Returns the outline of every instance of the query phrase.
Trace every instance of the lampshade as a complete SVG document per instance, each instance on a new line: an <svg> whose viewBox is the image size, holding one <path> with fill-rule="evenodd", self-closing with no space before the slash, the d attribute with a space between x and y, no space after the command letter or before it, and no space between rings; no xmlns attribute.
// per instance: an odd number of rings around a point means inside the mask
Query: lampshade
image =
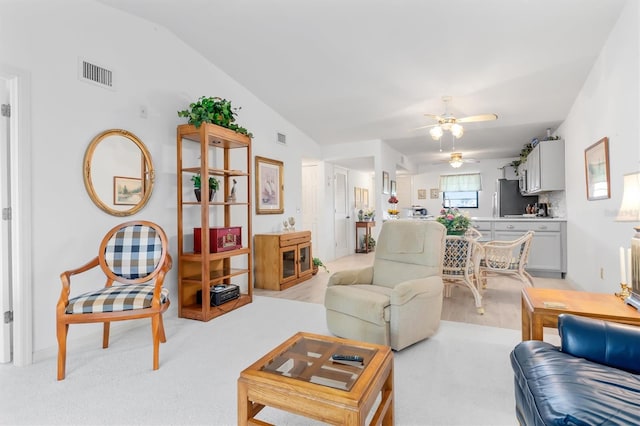
<svg viewBox="0 0 640 426"><path fill-rule="evenodd" d="M443 135L443 129L439 126L434 126L436 127L432 127L429 132L431 136L434 140L439 140Z"/></svg>
<svg viewBox="0 0 640 426"><path fill-rule="evenodd" d="M637 222L634 227L636 233L631 239L631 246L629 250L629 256L626 260L630 279L628 283L631 288L631 295L625 299L626 303L636 307L640 312L640 172L636 172L624 175L624 189L622 202L616 220L619 221L626 221ZM624 282L625 260L623 248L621 246L621 281Z"/></svg>
<svg viewBox="0 0 640 426"><path fill-rule="evenodd" d="M637 172L624 175L624 189L622 202L617 216L615 221L635 221L640 222L640 172Z"/></svg>
<svg viewBox="0 0 640 426"><path fill-rule="evenodd" d="M462 126L460 124L454 123L451 127L450 131L457 139L461 138L464 132L464 130Z"/></svg>
<svg viewBox="0 0 640 426"><path fill-rule="evenodd" d="M441 121L441 123L431 128L429 132L432 138L437 141L443 136L445 129L451 132L453 136L459 139L463 136L464 132L463 126L457 123L449 121Z"/></svg>

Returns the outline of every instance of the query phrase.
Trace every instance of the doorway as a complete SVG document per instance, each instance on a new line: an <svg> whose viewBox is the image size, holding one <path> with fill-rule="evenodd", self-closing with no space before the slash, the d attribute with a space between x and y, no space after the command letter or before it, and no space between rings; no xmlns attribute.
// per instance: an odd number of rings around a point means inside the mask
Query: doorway
<svg viewBox="0 0 640 426"><path fill-rule="evenodd" d="M0 117L0 205L2 213L0 224L0 307L2 315L0 319L0 363L8 363L12 361L12 351L13 345L12 340L12 297L11 248L12 244L11 227L11 188L10 135L10 105L9 82L3 77L0 81L0 104L2 108L2 113Z"/></svg>
<svg viewBox="0 0 640 426"><path fill-rule="evenodd" d="M0 261L2 265L0 288L2 308L0 315L3 331L0 343L0 354L6 354L9 350L10 360L17 366L23 366L31 364L33 360L32 280L31 261L32 254L31 231L32 218L31 193L31 146L29 117L30 105L30 80L28 72L2 64L0 64L0 85L3 89L1 103L10 105L10 117L0 117L5 122L0 129L2 139L0 153L8 165L1 165L3 170L0 187L3 216L0 234L1 243ZM9 323L9 328L4 324L5 314ZM8 343L6 329L10 329ZM5 205L7 199L11 205Z"/></svg>
<svg viewBox="0 0 640 426"><path fill-rule="evenodd" d="M348 170L337 166L334 169L334 201L335 257L337 258L345 256L349 254L349 246L348 241L350 218L349 212L348 187Z"/></svg>

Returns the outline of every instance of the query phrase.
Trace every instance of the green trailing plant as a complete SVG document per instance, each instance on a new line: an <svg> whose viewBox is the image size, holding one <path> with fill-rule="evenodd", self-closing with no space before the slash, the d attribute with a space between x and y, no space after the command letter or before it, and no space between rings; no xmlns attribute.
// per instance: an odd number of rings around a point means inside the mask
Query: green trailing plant
<svg viewBox="0 0 640 426"><path fill-rule="evenodd" d="M519 159L517 160L512 161L510 164L514 169L516 176L518 176L518 168L521 164L525 163L528 156L531 151L532 151L533 147L531 143L528 143L523 146L519 155Z"/></svg>
<svg viewBox="0 0 640 426"><path fill-rule="evenodd" d="M206 97L202 96L195 102L190 104L189 108L178 112L178 116L188 118L188 123L193 125L198 129L202 123L210 123L218 125L248 136L253 137L252 133L245 128L235 123L235 118L240 107L235 108L231 105L231 101L218 97Z"/></svg>
<svg viewBox="0 0 640 426"><path fill-rule="evenodd" d="M312 260L313 264L316 269L320 267L324 268L324 270L328 273L330 272L320 259L316 257L315 256Z"/></svg>
<svg viewBox="0 0 640 426"><path fill-rule="evenodd" d="M219 189L219 181L215 178L211 176L209 178L209 189L216 191ZM193 180L194 188L201 188L201 174L197 174L191 177L192 182Z"/></svg>

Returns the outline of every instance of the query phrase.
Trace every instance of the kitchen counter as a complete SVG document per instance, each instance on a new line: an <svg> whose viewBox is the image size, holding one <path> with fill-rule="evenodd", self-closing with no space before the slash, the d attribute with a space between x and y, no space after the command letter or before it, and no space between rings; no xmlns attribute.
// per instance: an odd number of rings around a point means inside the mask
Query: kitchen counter
<svg viewBox="0 0 640 426"><path fill-rule="evenodd" d="M489 221L493 222L514 221L547 221L562 222L566 222L567 218L553 217L527 217L517 216L515 217L471 217L470 219L473 221Z"/></svg>

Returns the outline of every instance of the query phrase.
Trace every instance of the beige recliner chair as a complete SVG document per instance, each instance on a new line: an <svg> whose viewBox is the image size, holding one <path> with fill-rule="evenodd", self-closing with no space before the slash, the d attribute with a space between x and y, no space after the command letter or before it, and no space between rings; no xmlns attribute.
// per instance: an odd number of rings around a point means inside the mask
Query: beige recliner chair
<svg viewBox="0 0 640 426"><path fill-rule="evenodd" d="M438 329L442 309L443 287L442 275L443 265L443 250L445 238L445 227L436 221L409 220L390 220L383 224L376 249L373 266L361 269L336 272L330 277L325 295L325 303L328 329L336 336L390 346L397 351L433 335Z"/></svg>

